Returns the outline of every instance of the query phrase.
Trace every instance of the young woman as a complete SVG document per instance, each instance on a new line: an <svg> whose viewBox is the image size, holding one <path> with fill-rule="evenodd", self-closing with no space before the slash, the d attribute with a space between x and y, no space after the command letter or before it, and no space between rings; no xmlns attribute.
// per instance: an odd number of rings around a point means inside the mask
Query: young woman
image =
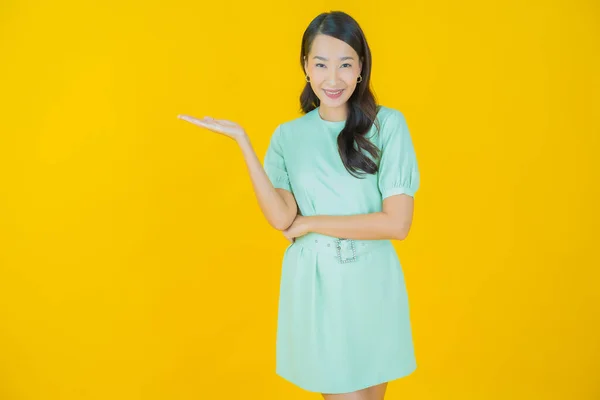
<svg viewBox="0 0 600 400"><path fill-rule="evenodd" d="M371 53L362 30L353 18L341 11L320 14L310 24L303 35L300 59L307 83L300 97L302 116L276 126L264 159L264 169L258 159L243 128L234 122L210 118L198 119L185 115L180 118L235 139L242 151L261 210L271 225L282 232L292 242L285 250L281 275L276 348L276 374L306 390L321 393L326 400L383 399L388 381L408 375L416 369L407 293L402 267L391 241L405 239L412 223L414 199L420 180L415 152L405 118L400 111L377 104L369 87L371 68Z"/></svg>

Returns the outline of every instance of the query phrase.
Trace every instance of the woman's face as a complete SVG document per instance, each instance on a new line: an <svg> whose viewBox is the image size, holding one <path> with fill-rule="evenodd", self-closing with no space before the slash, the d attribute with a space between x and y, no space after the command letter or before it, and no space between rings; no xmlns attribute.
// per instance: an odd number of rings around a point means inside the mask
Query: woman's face
<svg viewBox="0 0 600 400"><path fill-rule="evenodd" d="M343 41L327 35L320 34L315 37L310 52L305 59L305 70L309 77L312 89L319 99L321 105L327 108L336 108L345 104L356 88L357 80L362 68L358 55L353 48ZM328 93L341 90L340 94Z"/></svg>

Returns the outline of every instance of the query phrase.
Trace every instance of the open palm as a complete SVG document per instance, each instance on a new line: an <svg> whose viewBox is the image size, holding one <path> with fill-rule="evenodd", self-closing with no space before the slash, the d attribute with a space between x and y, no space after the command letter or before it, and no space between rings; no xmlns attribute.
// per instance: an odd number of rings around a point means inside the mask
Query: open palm
<svg viewBox="0 0 600 400"><path fill-rule="evenodd" d="M193 124L227 136L233 139L238 139L244 137L246 134L245 130L238 124L228 120L220 119L216 119L207 116L201 119L196 118L185 114L179 114L178 118L189 122Z"/></svg>

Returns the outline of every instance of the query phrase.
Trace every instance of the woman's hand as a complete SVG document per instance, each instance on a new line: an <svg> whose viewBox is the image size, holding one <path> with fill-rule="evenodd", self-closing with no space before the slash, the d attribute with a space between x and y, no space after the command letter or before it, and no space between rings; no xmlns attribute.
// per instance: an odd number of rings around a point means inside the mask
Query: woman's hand
<svg viewBox="0 0 600 400"><path fill-rule="evenodd" d="M202 119L199 119L188 115L180 114L178 118L189 122L195 125L208 129L236 140L246 137L246 132L241 126L234 122L222 119L216 119L206 116Z"/></svg>
<svg viewBox="0 0 600 400"><path fill-rule="evenodd" d="M291 242L293 243L296 237L302 236L310 232L309 229L308 221L307 217L298 214L290 227L283 231L284 236Z"/></svg>

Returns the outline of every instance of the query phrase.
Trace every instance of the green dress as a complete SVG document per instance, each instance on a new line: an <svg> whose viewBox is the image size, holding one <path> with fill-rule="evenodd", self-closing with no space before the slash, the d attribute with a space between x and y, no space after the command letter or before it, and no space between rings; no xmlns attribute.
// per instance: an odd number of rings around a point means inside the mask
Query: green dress
<svg viewBox="0 0 600 400"><path fill-rule="evenodd" d="M307 391L323 393L347 393L406 376L416 369L407 292L401 264L390 240L355 240L332 237L312 232L298 238L285 249L281 273L276 342L276 374ZM380 106L377 116L382 127L378 134L374 123L367 137L382 150L378 172L358 179L349 174L343 164L337 149L337 137L346 121L333 122L322 119L317 108L296 119L278 125L272 136L264 160L264 168L274 187L288 190L294 195L302 215L347 215L380 212L383 198L398 194L414 195L419 186L420 176L412 140L403 113L392 108Z"/></svg>

